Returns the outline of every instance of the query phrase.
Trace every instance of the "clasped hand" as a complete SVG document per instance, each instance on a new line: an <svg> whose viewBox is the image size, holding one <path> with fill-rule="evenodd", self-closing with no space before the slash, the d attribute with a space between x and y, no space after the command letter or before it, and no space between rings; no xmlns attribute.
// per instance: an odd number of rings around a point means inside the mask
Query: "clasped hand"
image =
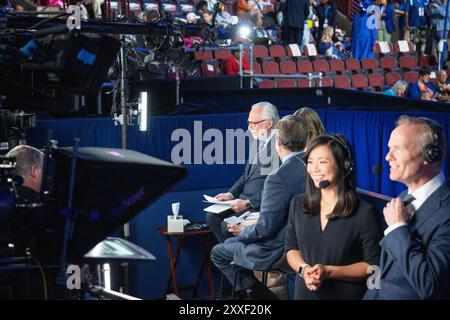
<svg viewBox="0 0 450 320"><path fill-rule="evenodd" d="M304 271L303 276L305 283L306 287L311 291L317 291L325 280L329 278L330 274L329 271L326 266L319 264L317 264L312 267L306 267Z"/></svg>

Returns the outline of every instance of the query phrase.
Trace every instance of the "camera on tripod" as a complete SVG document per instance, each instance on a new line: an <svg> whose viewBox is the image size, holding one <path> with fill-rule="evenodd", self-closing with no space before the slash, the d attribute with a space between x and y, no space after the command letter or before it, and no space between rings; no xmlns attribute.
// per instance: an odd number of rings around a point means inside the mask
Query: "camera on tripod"
<svg viewBox="0 0 450 320"><path fill-rule="evenodd" d="M10 149L20 144L25 144L26 138L26 130L31 128L36 127L36 114L32 113L26 113L21 110L13 111L13 112L6 110L0 110L0 154L6 153Z"/></svg>

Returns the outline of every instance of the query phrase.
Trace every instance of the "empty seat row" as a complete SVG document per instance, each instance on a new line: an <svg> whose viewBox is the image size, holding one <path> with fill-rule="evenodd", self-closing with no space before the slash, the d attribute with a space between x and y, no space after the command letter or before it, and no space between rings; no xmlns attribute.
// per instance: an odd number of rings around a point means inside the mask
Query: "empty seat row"
<svg viewBox="0 0 450 320"><path fill-rule="evenodd" d="M372 73L367 76L364 74L354 74L350 76L346 75L337 75L333 77L329 76L325 76L320 80L317 79L312 81L312 86L330 87L332 86L343 89L356 89L363 90L370 89L370 91L383 91L387 88L392 86L397 80L404 80L410 84L418 81L419 75L417 71L407 71L402 75L397 72L388 72L384 77L382 73ZM298 80L290 79L284 79L272 80L264 79L258 84L259 88L296 88L294 87L304 88L309 87L310 82L307 78L297 79Z"/></svg>

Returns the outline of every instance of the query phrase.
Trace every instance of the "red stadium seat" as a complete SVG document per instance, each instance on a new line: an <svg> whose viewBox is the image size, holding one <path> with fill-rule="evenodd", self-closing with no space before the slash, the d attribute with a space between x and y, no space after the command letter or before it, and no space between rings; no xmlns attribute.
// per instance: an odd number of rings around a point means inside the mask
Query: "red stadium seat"
<svg viewBox="0 0 450 320"><path fill-rule="evenodd" d="M385 84L385 79L383 75L379 73L372 73L368 75L369 86L380 90L384 90Z"/></svg>
<svg viewBox="0 0 450 320"><path fill-rule="evenodd" d="M173 67L168 68L166 72L166 78L169 79L175 79L176 77L176 67L172 66ZM180 67L179 70L179 75L180 79L186 78L185 77L185 73Z"/></svg>
<svg viewBox="0 0 450 320"><path fill-rule="evenodd" d="M294 58L298 58L302 56L301 51L301 50L298 44L289 44L287 47L287 55L290 57Z"/></svg>
<svg viewBox="0 0 450 320"><path fill-rule="evenodd" d="M313 63L314 71L317 72L321 72L325 73L330 71L330 67L328 61L323 59L316 59Z"/></svg>
<svg viewBox="0 0 450 320"><path fill-rule="evenodd" d="M304 74L308 73L312 73L314 72L312 63L310 61L304 60L300 60L298 61L297 62L297 68L298 72Z"/></svg>
<svg viewBox="0 0 450 320"><path fill-rule="evenodd" d="M231 51L226 49L220 49L215 51L214 52L214 56L216 60L223 61L228 59L231 55Z"/></svg>
<svg viewBox="0 0 450 320"><path fill-rule="evenodd" d="M396 53L403 54L413 54L414 52L414 46L412 42L410 41L403 40L399 40L394 43L394 49Z"/></svg>
<svg viewBox="0 0 450 320"><path fill-rule="evenodd" d="M296 88L297 86L297 82L293 79L279 79L277 80L278 84L278 88Z"/></svg>
<svg viewBox="0 0 450 320"><path fill-rule="evenodd" d="M262 80L262 81L258 83L258 87L261 88L277 88L277 83L275 81L271 80Z"/></svg>
<svg viewBox="0 0 450 320"><path fill-rule="evenodd" d="M403 79L400 73L395 71L393 71L385 74L386 80L386 84L389 88L390 87L396 82Z"/></svg>
<svg viewBox="0 0 450 320"><path fill-rule="evenodd" d="M298 87L301 88L308 88L309 86L309 80L305 77L306 78L301 78L297 80L298 84Z"/></svg>
<svg viewBox="0 0 450 320"><path fill-rule="evenodd" d="M392 43L384 41L377 41L374 47L374 53L378 55L378 56L395 55L394 45Z"/></svg>
<svg viewBox="0 0 450 320"><path fill-rule="evenodd" d="M261 66L258 62L254 62L253 65L253 74L262 74L262 71Z"/></svg>
<svg viewBox="0 0 450 320"><path fill-rule="evenodd" d="M337 88L347 89L351 89L351 84L350 79L348 76L344 75L339 75L335 77L334 82L334 86Z"/></svg>
<svg viewBox="0 0 450 320"><path fill-rule="evenodd" d="M419 57L419 66L422 67L433 67L437 65L437 63L436 58L432 55L425 55Z"/></svg>
<svg viewBox="0 0 450 320"><path fill-rule="evenodd" d="M210 60L214 59L212 51L208 50L202 50L194 52L194 57L195 61L201 61Z"/></svg>
<svg viewBox="0 0 450 320"><path fill-rule="evenodd" d="M303 51L305 56L312 57L316 57L318 55L318 51L316 46L315 45L315 44L310 43L305 45L304 44Z"/></svg>
<svg viewBox="0 0 450 320"><path fill-rule="evenodd" d="M265 46L261 45L255 45L253 49L253 57L257 59L264 60L264 59L269 57L268 49Z"/></svg>
<svg viewBox="0 0 450 320"><path fill-rule="evenodd" d="M368 87L368 83L367 78L364 74L355 74L353 75L352 76L352 87L356 89L365 89Z"/></svg>
<svg viewBox="0 0 450 320"><path fill-rule="evenodd" d="M328 76L323 76L321 82L321 86L320 84L320 80L316 80L317 86L320 87L331 87L333 86L333 82L332 78Z"/></svg>
<svg viewBox="0 0 450 320"><path fill-rule="evenodd" d="M378 69L379 68L377 62L377 60L373 58L366 58L361 60L362 69L365 70L370 71L374 71Z"/></svg>
<svg viewBox="0 0 450 320"><path fill-rule="evenodd" d="M297 69L296 64L292 61L281 61L280 64L280 72L283 74L295 74L297 73Z"/></svg>
<svg viewBox="0 0 450 320"><path fill-rule="evenodd" d="M386 57L384 57L380 58L380 65L381 69L390 71L395 69L398 68L397 61L396 57L388 56Z"/></svg>
<svg viewBox="0 0 450 320"><path fill-rule="evenodd" d="M340 72L341 74L344 70L345 72L345 64L342 60L338 59L332 59L330 62L330 70L336 72Z"/></svg>
<svg viewBox="0 0 450 320"><path fill-rule="evenodd" d="M201 71L202 77L216 77L220 74L218 65L217 60L208 60L210 61L205 61L201 63Z"/></svg>
<svg viewBox="0 0 450 320"><path fill-rule="evenodd" d="M269 48L269 52L271 57L280 59L286 57L287 57L286 51L284 47L281 45L271 45Z"/></svg>
<svg viewBox="0 0 450 320"><path fill-rule="evenodd" d="M399 58L399 60L400 68L405 69L416 69L420 66L418 66L416 57L411 55L404 55Z"/></svg>
<svg viewBox="0 0 450 320"><path fill-rule="evenodd" d="M273 61L264 61L262 64L262 68L263 74L280 74L280 71L278 63Z"/></svg>
<svg viewBox="0 0 450 320"><path fill-rule="evenodd" d="M416 71L407 71L409 72L404 72L403 77L404 80L410 84L417 82L419 78L419 73Z"/></svg>
<svg viewBox="0 0 450 320"><path fill-rule="evenodd" d="M346 70L354 72L357 72L361 70L361 66L359 60L355 58L352 58L345 61L346 69Z"/></svg>

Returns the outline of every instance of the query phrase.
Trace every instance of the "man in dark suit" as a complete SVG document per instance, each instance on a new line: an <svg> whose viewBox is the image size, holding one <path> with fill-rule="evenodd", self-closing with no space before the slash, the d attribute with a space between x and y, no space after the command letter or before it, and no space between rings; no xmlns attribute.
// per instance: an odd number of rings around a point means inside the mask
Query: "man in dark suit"
<svg viewBox="0 0 450 320"><path fill-rule="evenodd" d="M286 41L290 44L294 43L301 46L305 21L309 14L309 0L286 0L283 12L283 20L284 32L286 37Z"/></svg>
<svg viewBox="0 0 450 320"><path fill-rule="evenodd" d="M380 267L380 275L381 281L375 281L375 285L370 286L364 299L450 299L450 184L445 178L441 170L446 151L446 142L439 125L430 119L401 116L395 129L391 134L388 144L389 150L386 159L390 166L390 180L401 182L407 186L408 190L388 203L383 212L388 227L385 231L385 236L380 242L382 249Z"/></svg>
<svg viewBox="0 0 450 320"><path fill-rule="evenodd" d="M235 272L238 272L235 291L242 291L250 288L250 293L254 298L263 299L271 299L275 298L272 292L254 277L252 270L267 270L283 255L288 214L290 201L296 195L305 191L306 168L302 158L308 135L307 126L303 119L296 116L287 116L279 121L277 125L276 144L276 150L282 161L282 165L266 178L263 191L259 218L254 225L240 224L229 224L228 229L236 236L214 247L211 254L212 261L221 270L232 284ZM246 269L236 271L231 262Z"/></svg>
<svg viewBox="0 0 450 320"><path fill-rule="evenodd" d="M279 166L279 159L272 146L274 142L272 131L278 120L278 112L276 107L272 104L268 102L260 102L252 106L248 119L248 129L252 135L256 143L250 152L251 156L246 165L244 172L237 182L231 187L227 193L220 193L214 197L221 201L236 200L230 209L220 214L210 213L205 214L207 223L219 242L223 242L227 238L233 236L227 231L226 224L222 224L223 219L227 218L233 215L237 216L242 214L245 210L259 210L261 201L261 194L266 176L272 171Z"/></svg>
<svg viewBox="0 0 450 320"><path fill-rule="evenodd" d="M322 36L324 29L328 26L333 27L334 30L336 26L337 11L336 6L333 0L320 0L320 4L316 8L317 15L319 23L318 32L318 39L320 40Z"/></svg>

